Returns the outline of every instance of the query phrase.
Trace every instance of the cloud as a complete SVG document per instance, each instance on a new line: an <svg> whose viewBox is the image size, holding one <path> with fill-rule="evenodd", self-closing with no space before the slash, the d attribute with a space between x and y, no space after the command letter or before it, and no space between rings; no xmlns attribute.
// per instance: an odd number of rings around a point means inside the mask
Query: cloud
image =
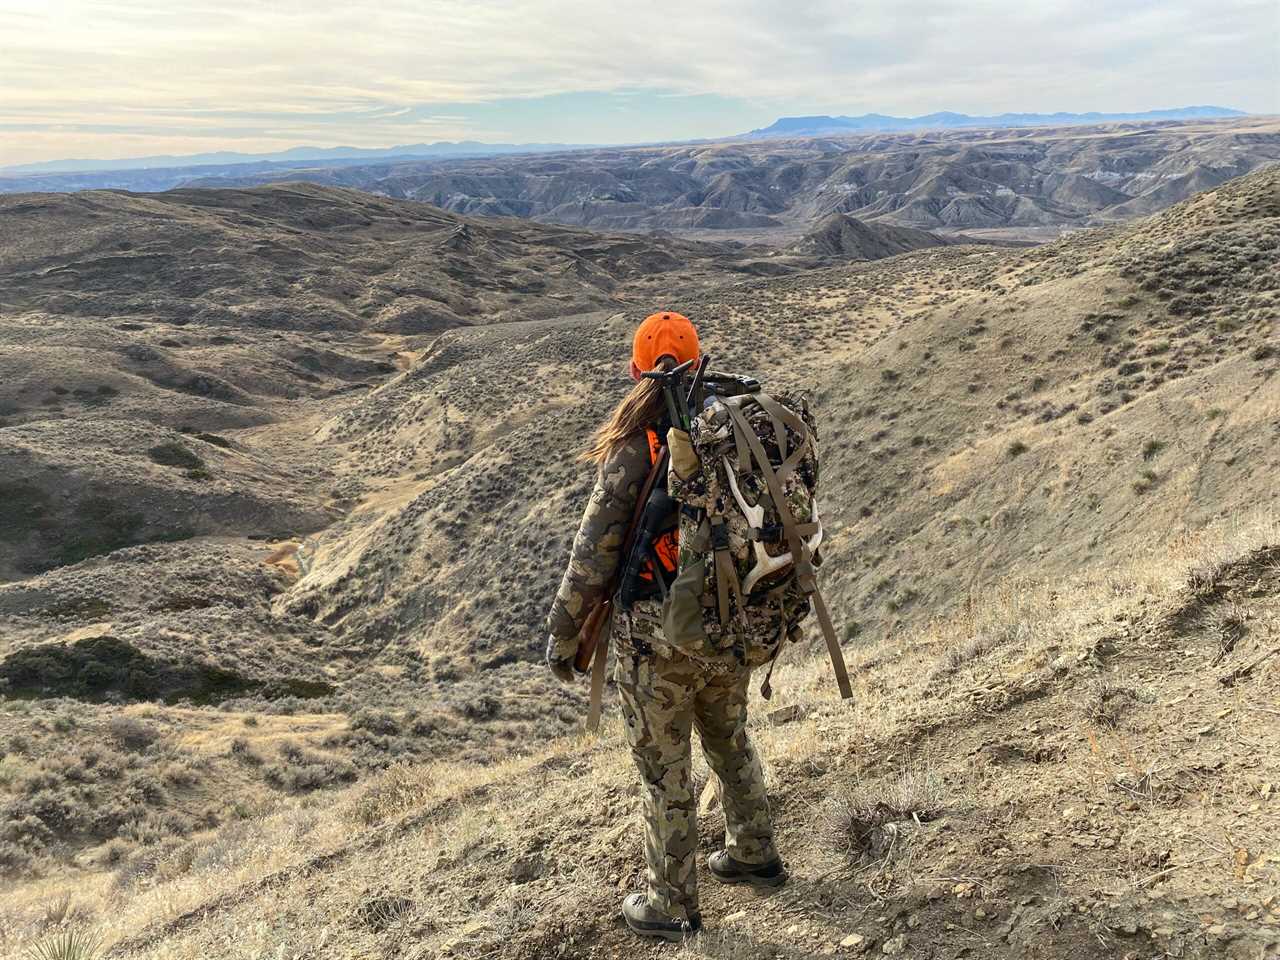
<svg viewBox="0 0 1280 960"><path fill-rule="evenodd" d="M944 108L964 111L1134 109L1213 102L1261 112L1280 111L1280 27L1275 0L1117 0L1110 2L995 0L813 0L803 3L751 0L651 0L646 4L572 0L388 0L379 2L140 0L0 0L0 115L52 127L92 115L100 123L170 130L177 121L189 137L213 136L205 120L221 116L229 127L257 123L278 138L322 135L323 142L377 143L444 124L450 135L475 135L470 104L593 92L718 97L752 105L764 123L779 111L920 113ZM700 135L696 130L661 130L662 110L637 118L637 139ZM33 152L20 136L5 139L0 164L14 151ZM110 142L104 137L85 141L101 151ZM590 123L584 122L580 140L591 140Z"/></svg>

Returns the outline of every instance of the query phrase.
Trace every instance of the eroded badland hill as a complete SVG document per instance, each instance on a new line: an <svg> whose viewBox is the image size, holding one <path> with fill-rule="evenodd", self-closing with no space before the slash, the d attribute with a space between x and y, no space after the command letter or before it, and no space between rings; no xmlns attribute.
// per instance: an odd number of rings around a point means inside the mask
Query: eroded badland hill
<svg viewBox="0 0 1280 960"><path fill-rule="evenodd" d="M1107 124L1089 127L943 130L582 150L561 154L441 161L402 161L202 178L198 185L246 184L301 179L429 202L459 213L513 216L606 229L690 231L712 236L730 231L780 241L835 213L913 229L1047 239L1066 229L1148 215L1280 157L1280 127L1275 118L1250 117L1219 121Z"/></svg>
<svg viewBox="0 0 1280 960"><path fill-rule="evenodd" d="M817 648L791 647L755 717L792 884L769 899L704 883L706 929L680 956L1270 957L1280 946L1280 529L1280 167L1268 167L1131 224L1086 231L1033 250L942 244L867 263L821 263L829 248L774 255L752 247L594 234L522 221L469 220L427 206L320 187L3 198L0 250L0 684L1 947L8 954L64 930L94 930L117 957L634 957L675 953L628 940L616 904L639 880L638 787L617 727L578 737L585 690L553 686L541 668L542 622L591 479L573 456L626 386L621 362L634 320L660 304L695 317L717 367L808 390L820 417L828 539L822 577L856 673L854 702L840 703ZM708 851L723 821L708 801L701 826Z"/></svg>
<svg viewBox="0 0 1280 960"><path fill-rule="evenodd" d="M156 191L179 186L230 187L301 180L431 203L458 214L515 217L608 230L669 231L710 237L747 236L785 247L824 217L850 215L859 220L917 230L1043 240L1067 230L1148 215L1280 158L1280 124L1275 117L1246 116L1223 119L1112 122L1087 126L941 129L818 136L813 134L632 147L584 149L473 158L392 157L370 161L228 165L208 167L0 175L0 193L105 188Z"/></svg>

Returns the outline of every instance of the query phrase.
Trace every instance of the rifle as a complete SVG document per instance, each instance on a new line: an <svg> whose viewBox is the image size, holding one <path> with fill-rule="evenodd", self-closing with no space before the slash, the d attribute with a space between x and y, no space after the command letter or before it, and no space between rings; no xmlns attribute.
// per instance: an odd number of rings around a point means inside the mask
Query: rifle
<svg viewBox="0 0 1280 960"><path fill-rule="evenodd" d="M699 395L703 386L706 372L712 357L704 354L696 366L694 376L685 400L685 408L688 414L688 421L684 429L688 430L692 419L701 409L702 399Z"/></svg>

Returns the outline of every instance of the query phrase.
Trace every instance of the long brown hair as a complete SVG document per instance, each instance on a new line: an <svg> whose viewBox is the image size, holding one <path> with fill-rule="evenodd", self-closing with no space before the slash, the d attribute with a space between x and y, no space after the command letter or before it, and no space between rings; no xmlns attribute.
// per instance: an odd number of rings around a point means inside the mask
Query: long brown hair
<svg viewBox="0 0 1280 960"><path fill-rule="evenodd" d="M659 422L663 415L665 405L660 384L657 380L642 378L634 384L628 393L617 405L610 416L594 433L586 448L579 456L580 461L601 465L609 459L623 443L642 430ZM671 369L674 365L670 358L663 357L657 365L664 370Z"/></svg>

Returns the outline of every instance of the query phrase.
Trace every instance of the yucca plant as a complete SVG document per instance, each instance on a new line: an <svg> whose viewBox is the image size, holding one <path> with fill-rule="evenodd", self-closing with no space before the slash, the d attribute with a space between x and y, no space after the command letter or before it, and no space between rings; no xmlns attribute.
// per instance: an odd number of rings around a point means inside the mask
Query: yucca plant
<svg viewBox="0 0 1280 960"><path fill-rule="evenodd" d="M27 952L27 960L94 960L98 953L102 941L93 931L76 929L62 932L43 941L30 948Z"/></svg>

